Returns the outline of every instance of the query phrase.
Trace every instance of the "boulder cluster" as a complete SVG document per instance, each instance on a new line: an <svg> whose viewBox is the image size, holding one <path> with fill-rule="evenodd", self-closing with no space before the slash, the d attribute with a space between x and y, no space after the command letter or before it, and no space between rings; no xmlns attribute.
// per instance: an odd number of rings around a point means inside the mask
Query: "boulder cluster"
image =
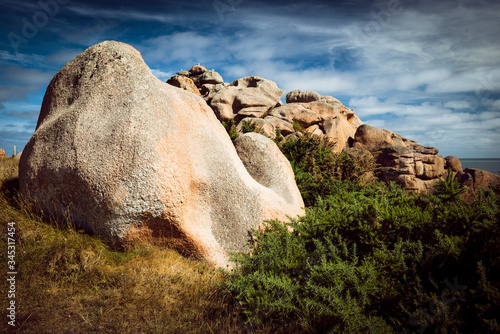
<svg viewBox="0 0 500 334"><path fill-rule="evenodd" d="M470 168L463 170L460 160L454 156L445 157L438 155L439 151L433 147L423 146L412 140L405 138L394 132L363 124L357 129L352 146L347 151L352 157L368 155L373 158L378 166L377 171L381 178L387 182L394 182L416 193L430 194L440 178L447 176L449 170L455 174L458 182L463 186L475 191L481 188L487 188L490 184L495 185L500 183L500 176L490 172L478 169Z"/></svg>
<svg viewBox="0 0 500 334"><path fill-rule="evenodd" d="M457 172L462 170L461 165L457 158L451 156L446 158L439 156L437 148L423 146L412 140L407 139L391 131L376 128L372 126L364 124L357 129L352 147L347 150L350 155L371 154L379 167L378 171L386 182L394 181L410 190L421 193L426 193L433 189L439 177L445 175L448 167L452 167L453 172Z"/></svg>
<svg viewBox="0 0 500 334"><path fill-rule="evenodd" d="M376 162L382 179L395 182L417 192L425 193L431 191L438 178L445 175L448 168L458 173L462 184L475 188L483 184L500 183L500 176L480 170L463 170L457 157L440 157L436 148L422 146L395 133L363 124L353 111L332 96L323 96L316 92L295 90L286 94L286 105L280 100L285 92L272 81L256 76L248 76L226 84L220 74L199 65L178 73L165 83L157 79L144 62L139 52L127 44L108 41L90 47L65 65L52 79L45 94L35 132L24 149L19 166L20 193L46 213L62 219L70 219L72 223L117 244L144 240L167 245L183 253L202 258L219 267L228 266L228 252L248 251L249 231L260 227L263 221L273 219L285 220L304 214L304 204L290 164L273 140L278 135L290 139L307 133L322 137L334 144L337 152L345 151L352 156L368 157ZM242 134L233 143L221 122L233 122L241 133L245 124L254 127L257 133Z"/></svg>
<svg viewBox="0 0 500 334"><path fill-rule="evenodd" d="M329 96L323 96L316 92L296 90L289 92L286 96L286 104L281 103L281 98L285 92L276 85L273 81L256 76L251 76L238 79L230 83L225 83L221 75L213 70L208 70L200 65L195 65L188 71L180 71L166 82L170 84L201 96L213 110L218 119L223 123L234 118L239 132L245 123L252 123L258 133L262 134L269 138L274 139L278 133L286 138L300 135L304 132L325 136L330 141L336 144L336 150L339 152L348 147L348 141L353 139L356 130L362 123L351 108L347 108L336 98Z"/></svg>
<svg viewBox="0 0 500 334"><path fill-rule="evenodd" d="M188 71L180 71L166 82L170 84L188 91L202 97L212 109L219 120L223 122L233 119L238 132L243 133L243 125L252 124L257 132L273 140L278 133L287 139L296 137L306 133L323 137L334 144L337 152L346 151L353 157L373 159L377 166L376 173L385 182L394 182L414 192L423 194L432 192L439 178L447 176L448 168L457 175L457 179L461 184L474 190L485 188L490 184L500 184L500 176L486 171L478 171L469 168L464 171L458 157L450 156L445 157L438 155L439 150L433 147L423 146L392 131L377 128L363 123L351 108L345 107L338 99L311 91L293 90L286 95L286 105L280 101L285 92L272 81L256 76L245 77L229 83L224 82L221 74L197 64Z"/></svg>

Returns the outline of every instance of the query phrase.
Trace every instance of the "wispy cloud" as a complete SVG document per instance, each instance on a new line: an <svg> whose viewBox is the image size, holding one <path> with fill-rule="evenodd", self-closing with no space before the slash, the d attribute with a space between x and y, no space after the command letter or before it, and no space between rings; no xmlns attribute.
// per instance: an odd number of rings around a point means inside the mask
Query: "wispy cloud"
<svg viewBox="0 0 500 334"><path fill-rule="evenodd" d="M114 19L124 21L129 21L133 20L138 21L169 23L173 23L178 21L180 16L169 13L150 13L138 10L132 6L129 8L125 8L121 6L110 9L92 7L79 3L75 3L68 6L69 10L78 16L104 19Z"/></svg>
<svg viewBox="0 0 500 334"><path fill-rule="evenodd" d="M343 103L351 107L365 122L399 132L405 136L454 154L500 157L498 124L500 107L500 45L497 40L500 33L500 3L496 1L447 0L439 1L424 0L395 2L386 0L370 1L301 2L295 1L243 1L226 13L222 21L211 3L187 3L168 1L141 3L124 0L110 0L103 2L71 2L46 30L58 40L42 53L43 47L35 43L27 45L27 52L16 54L0 49L0 62L9 66L1 75L0 100L11 114L3 117L28 118L31 112L24 114L17 110L32 110L7 104L14 99L23 99L44 88L53 74L52 67L62 65L88 46L111 38L132 44L139 50L155 75L163 81L178 71L199 63L219 71L227 82L248 75L258 75L274 81L287 92L294 89L313 90L340 98ZM32 13L36 5L6 0L18 13ZM400 4L391 9L389 3Z"/></svg>

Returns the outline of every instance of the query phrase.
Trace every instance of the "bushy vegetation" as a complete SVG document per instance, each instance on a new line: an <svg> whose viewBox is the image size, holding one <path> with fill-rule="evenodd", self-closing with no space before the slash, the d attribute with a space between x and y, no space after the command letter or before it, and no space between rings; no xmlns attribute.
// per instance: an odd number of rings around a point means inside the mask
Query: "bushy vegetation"
<svg viewBox="0 0 500 334"><path fill-rule="evenodd" d="M221 123L227 132L233 142L235 140L238 138L238 134L236 128L237 127L234 119L229 119L226 121Z"/></svg>
<svg viewBox="0 0 500 334"><path fill-rule="evenodd" d="M329 149L306 137L280 146L294 165L298 184L308 203L305 216L296 221L286 224L275 221L268 222L262 231L254 231L257 242L251 245L252 254L234 254L234 259L239 265L236 271L229 275L223 286L232 293L248 322L256 326L270 322L280 324L285 332L322 333L413 333L493 333L500 332L500 204L498 196L492 190L483 192L473 201L466 203L459 199L452 175L438 185L436 194L428 196L407 195L402 187L375 182L362 186L349 173L354 169L342 169L353 163L344 156L332 155Z"/></svg>
<svg viewBox="0 0 500 334"><path fill-rule="evenodd" d="M309 207L315 205L317 197L324 197L332 192L338 184L338 181L351 181L358 180L364 174L373 171L375 167L374 161L365 160L361 161L355 160L345 153L334 153L335 144L323 137L307 134L302 134L301 137L291 140L283 140L277 141L278 146L291 163L295 175L296 181L305 203Z"/></svg>

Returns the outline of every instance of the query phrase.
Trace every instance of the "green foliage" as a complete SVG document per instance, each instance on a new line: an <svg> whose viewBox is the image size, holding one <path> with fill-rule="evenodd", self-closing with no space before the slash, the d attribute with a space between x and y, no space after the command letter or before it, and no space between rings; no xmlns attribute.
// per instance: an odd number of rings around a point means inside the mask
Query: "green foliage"
<svg viewBox="0 0 500 334"><path fill-rule="evenodd" d="M241 123L241 129L242 133L256 132L256 125L254 121L252 120L243 120Z"/></svg>
<svg viewBox="0 0 500 334"><path fill-rule="evenodd" d="M452 168L448 168L448 174L446 180L444 180L440 177L435 187L436 195L441 199L445 201L450 201L452 202L461 201L460 195L467 191L465 188L461 188L459 184L455 179L454 175L451 169Z"/></svg>
<svg viewBox="0 0 500 334"><path fill-rule="evenodd" d="M373 168L373 165L365 162L361 163L355 161L345 153L334 153L335 144L324 138L308 134L304 134L297 139L282 141L277 141L277 143L283 153L290 161L294 172L297 184L302 195L306 206L313 206L317 201L318 197L324 197L330 194L338 180L345 180L356 181L359 176Z"/></svg>
<svg viewBox="0 0 500 334"><path fill-rule="evenodd" d="M267 222L263 230L255 231L251 254L234 254L233 259L238 265L232 273L228 273L223 287L232 294L248 324L256 328L261 324L278 323L289 332L320 333L424 333L494 333L500 330L500 223L500 200L493 190L481 192L477 198L467 203L456 199L460 194L451 174L436 196L407 195L400 186L375 182L362 186L355 178L347 166L352 163L346 155L334 155L326 145L306 136L298 141L281 143L280 147L290 160L296 174L299 187L308 203L305 216L288 224L275 221Z"/></svg>
<svg viewBox="0 0 500 334"><path fill-rule="evenodd" d="M281 130L280 129L276 129L275 131L276 135L276 139L275 137L274 141L279 147L284 140L284 138L281 134Z"/></svg>
<svg viewBox="0 0 500 334"><path fill-rule="evenodd" d="M305 130L303 126L297 121L293 121L292 125L294 130L297 132L303 132Z"/></svg>
<svg viewBox="0 0 500 334"><path fill-rule="evenodd" d="M225 122L222 122L222 124L226 130L230 137L232 141L236 140L238 137L238 133L237 135L235 120L233 119L229 119Z"/></svg>

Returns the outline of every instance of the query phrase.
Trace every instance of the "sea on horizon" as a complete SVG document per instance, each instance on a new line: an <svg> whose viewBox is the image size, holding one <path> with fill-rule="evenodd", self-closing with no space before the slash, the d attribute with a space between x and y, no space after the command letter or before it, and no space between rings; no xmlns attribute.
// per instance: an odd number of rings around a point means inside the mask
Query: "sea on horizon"
<svg viewBox="0 0 500 334"><path fill-rule="evenodd" d="M477 168L485 170L494 173L498 175L499 174L500 166L500 159L469 159L463 158L465 159L458 159L461 161L463 169L470 168Z"/></svg>

